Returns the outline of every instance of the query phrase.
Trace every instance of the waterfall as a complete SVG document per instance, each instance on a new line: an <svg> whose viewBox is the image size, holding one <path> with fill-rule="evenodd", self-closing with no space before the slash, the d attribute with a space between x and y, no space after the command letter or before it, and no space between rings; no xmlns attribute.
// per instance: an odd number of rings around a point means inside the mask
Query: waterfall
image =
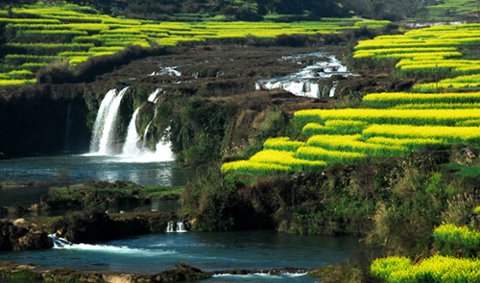
<svg viewBox="0 0 480 283"><path fill-rule="evenodd" d="M150 126L157 115L157 108L155 105L154 110L154 115L152 119L147 126L144 132L143 139L143 143L142 145L145 149L147 138L147 134ZM156 98L158 94L162 89L160 88L158 88L149 96L148 101L154 103L159 99Z"/></svg>
<svg viewBox="0 0 480 283"><path fill-rule="evenodd" d="M174 225L174 221L169 221L167 225L167 227L166 232L169 233L175 233L173 232L179 233L183 233L188 231L185 228L185 224L181 221L177 221L176 225Z"/></svg>
<svg viewBox="0 0 480 283"><path fill-rule="evenodd" d="M100 140L99 148L98 153L101 155L106 155L114 153L112 148L111 148L116 129L117 121L118 117L118 113L120 106L121 101L124 95L128 89L128 87L123 88L119 94L113 100L111 104L108 108L108 113L105 119L102 136Z"/></svg>
<svg viewBox="0 0 480 283"><path fill-rule="evenodd" d="M54 234L49 234L48 237L52 239L54 246L54 248L64 248L70 246L74 245L73 244L67 240L63 238L58 237Z"/></svg>
<svg viewBox="0 0 480 283"><path fill-rule="evenodd" d="M71 109L73 104L73 100L71 100L68 105L67 107L66 126L66 130L64 147L64 151L65 153L70 152L70 141L72 132L72 128L73 118L71 113Z"/></svg>
<svg viewBox="0 0 480 283"><path fill-rule="evenodd" d="M161 88L157 88L153 93L151 93L148 99L149 102L156 103L157 99L158 101L157 97L158 93L162 90Z"/></svg>
<svg viewBox="0 0 480 283"><path fill-rule="evenodd" d="M147 136L149 128L152 122L153 121L150 121L146 128L144 132L143 139L142 147L145 148L147 140Z"/></svg>
<svg viewBox="0 0 480 283"><path fill-rule="evenodd" d="M157 109L155 106L154 111L154 116L145 129L143 140L143 146L137 147L138 142L140 139L136 126L136 122L141 108L137 108L134 112L128 126L127 133L122 149L122 154L117 156L122 157L121 162L151 162L174 161L175 157L171 149L171 144L168 139L166 133L158 143L153 152L145 148L146 144L148 131L154 119L157 115ZM106 95L100 106L95 123L93 137L90 152L94 154L103 155L112 155L115 151L112 147L116 133L118 113L122 99L128 88L128 86L120 91L117 96L115 90L110 90ZM158 88L148 96L148 101L155 103L158 99L157 97L162 89ZM168 127L165 132L169 133Z"/></svg>
<svg viewBox="0 0 480 283"><path fill-rule="evenodd" d="M329 93L329 97L334 97L336 89L336 87L338 83L339 82L334 81Z"/></svg>
<svg viewBox="0 0 480 283"><path fill-rule="evenodd" d="M137 146L137 142L140 138L137 131L136 126L136 122L138 114L140 108L137 108L132 116L131 120L128 127L126 140L123 146L123 150L122 151L123 155L130 156L135 156L140 155L141 151Z"/></svg>
<svg viewBox="0 0 480 283"><path fill-rule="evenodd" d="M177 227L176 232L178 233L183 232L187 232L186 228L185 230L185 225L182 221L178 221L177 223Z"/></svg>
<svg viewBox="0 0 480 283"><path fill-rule="evenodd" d="M333 56L329 56L329 61L324 61L314 62L313 65L307 66L296 73L290 74L284 77L258 80L255 84L256 91L263 90L283 89L290 92L295 95L300 96L318 98L328 95L319 90L319 80L327 80L336 75L344 77L352 76L356 76L358 75L347 71L346 66L343 66L340 61ZM327 53L316 52L315 53L303 54L282 57L281 60L294 60L301 64L305 58L312 57L324 57ZM335 87L332 88L334 89L328 93L330 97L334 95ZM333 82L335 86L337 82Z"/></svg>
<svg viewBox="0 0 480 283"><path fill-rule="evenodd" d="M167 225L167 227L166 232L169 233L175 232L174 229L173 223L174 223L173 221L169 221Z"/></svg>
<svg viewBox="0 0 480 283"><path fill-rule="evenodd" d="M164 135L161 140L157 143L156 147L155 156L158 160L159 161L171 161L175 160L175 158L174 154L171 149L171 143L168 139L166 135ZM165 129L165 133L169 132L170 128Z"/></svg>
<svg viewBox="0 0 480 283"><path fill-rule="evenodd" d="M111 89L105 96L102 102L98 111L96 119L94 125L94 129L90 148L90 152L98 152L99 149L100 139L102 137L104 124L105 124L105 120L108 113L111 105L116 96L116 89Z"/></svg>
<svg viewBox="0 0 480 283"><path fill-rule="evenodd" d="M160 254L165 254L165 251L160 252L156 252L146 249L130 248L126 246L122 246L87 244L80 243L78 244L74 244L63 238L59 237L58 238L55 234L51 234L47 236L52 239L54 245L53 249L63 249L76 250L96 252L106 253L123 254L131 254L136 255L140 254L153 256L154 255L158 256Z"/></svg>

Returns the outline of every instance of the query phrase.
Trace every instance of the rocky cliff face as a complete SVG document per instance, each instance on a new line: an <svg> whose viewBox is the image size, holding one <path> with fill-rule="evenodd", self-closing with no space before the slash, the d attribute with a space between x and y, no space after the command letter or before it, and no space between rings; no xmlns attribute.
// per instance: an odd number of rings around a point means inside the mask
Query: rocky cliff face
<svg viewBox="0 0 480 283"><path fill-rule="evenodd" d="M167 50L156 50L151 56L136 60L120 60L113 71L96 75L94 81L71 83L48 83L25 87L12 87L0 89L0 152L9 155L24 155L56 153L67 151L77 153L88 152L93 125L101 102L110 89L122 90L125 86L130 86L122 100L119 112L118 136L114 137L117 151L121 152L128 125L135 110L140 107L136 124L137 132L146 148L154 149L164 134L168 135L178 160L188 165L193 165L230 158L242 158L245 152L260 146L264 138L285 134L287 122L296 110L314 108L332 108L338 98L356 93L361 96L363 90L373 88L377 91L387 91L393 87L383 85L383 81L391 83L388 77L371 82L360 78L350 78L339 81L335 97L323 97L315 98L295 96L284 90L256 91L255 84L258 80L284 77L310 65L319 58L306 58L299 60L280 60L283 56L319 52L319 47L298 47L275 46L275 42L246 39L238 43L196 45L188 44ZM326 44L330 37L303 38L306 46L311 43ZM340 55L342 47L326 47L321 50ZM148 96L159 89L155 101L149 101ZM345 44L348 38L338 36L336 43ZM269 112L277 112L277 118L273 115Z"/></svg>
<svg viewBox="0 0 480 283"><path fill-rule="evenodd" d="M47 85L39 85L27 87L8 87L0 90L0 151L7 155L17 155L55 153L66 151L72 151L77 152L85 149L88 145L90 133L86 125L86 118L88 110L77 86L65 86L59 87ZM71 118L70 133L67 137L67 121ZM66 115L70 111L70 117Z"/></svg>

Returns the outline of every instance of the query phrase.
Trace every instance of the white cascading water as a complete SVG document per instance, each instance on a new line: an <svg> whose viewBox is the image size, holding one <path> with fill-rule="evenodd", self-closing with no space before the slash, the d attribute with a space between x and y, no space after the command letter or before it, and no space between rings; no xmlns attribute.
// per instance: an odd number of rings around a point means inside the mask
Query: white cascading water
<svg viewBox="0 0 480 283"><path fill-rule="evenodd" d="M176 232L177 233L183 233L188 231L185 228L185 224L181 221L177 221L176 225L175 225L174 221L169 221L167 225L166 233L172 233Z"/></svg>
<svg viewBox="0 0 480 283"><path fill-rule="evenodd" d="M155 71L150 74L149 76L158 76L163 75L176 76L180 76L182 75L182 73L175 69L177 68L176 66L172 67L165 67L159 66L160 70L161 71L155 72Z"/></svg>
<svg viewBox="0 0 480 283"><path fill-rule="evenodd" d="M111 105L116 96L116 89L111 89L105 96L100 106L94 125L94 129L90 149L90 153L94 153L98 152L101 137L102 137L105 120L107 116Z"/></svg>
<svg viewBox="0 0 480 283"><path fill-rule="evenodd" d="M114 155L116 151L112 148L112 141L115 135L116 122L118 118L118 112L121 101L128 88L128 86L120 91L117 97L116 90L110 90L106 95L100 106L95 123L90 152L95 155ZM138 148L138 143L140 137L136 128L136 122L139 112L138 107L133 114L128 126L127 135L123 145L121 155L115 155L121 157L120 162L151 162L174 161L175 156L171 149L171 144L165 136L161 139L156 146L155 151L152 151L143 147ZM159 87L149 96L148 101L154 103L159 100L157 97L161 90ZM153 119L152 119L145 130L144 137L144 146L146 136ZM157 110L155 106L154 119L157 114ZM169 132L168 128L165 132Z"/></svg>
<svg viewBox="0 0 480 283"><path fill-rule="evenodd" d="M316 62L312 65L306 67L296 73L291 74L285 77L260 80L255 83L255 90L264 90L283 89L290 92L295 95L307 97L318 98L325 96L332 96L335 91L336 82L333 82L334 86L327 92L320 90L318 80L325 80L335 75L340 75L344 77L358 75L347 71L346 67L342 65L340 61L333 56L329 56L329 61L324 61ZM279 60L294 60L301 64L300 60L310 57L325 57L327 53L318 52L313 53L290 56L284 56Z"/></svg>
<svg viewBox="0 0 480 283"><path fill-rule="evenodd" d="M185 228L185 224L183 222L179 221L177 223L177 227L176 232L179 233L187 232L187 230Z"/></svg>
<svg viewBox="0 0 480 283"><path fill-rule="evenodd" d="M160 92L162 90L161 88L157 88L154 92L149 95L148 101L154 103L158 100L157 96Z"/></svg>
<svg viewBox="0 0 480 283"><path fill-rule="evenodd" d="M126 140L123 146L122 154L125 156L137 156L141 154L141 150L137 147L137 143L140 138L137 131L136 126L136 122L138 114L140 108L137 108L132 116L131 120L128 127Z"/></svg>
<svg viewBox="0 0 480 283"><path fill-rule="evenodd" d="M334 97L336 89L338 82L333 82L333 84L331 88L329 93L329 97Z"/></svg>
<svg viewBox="0 0 480 283"><path fill-rule="evenodd" d="M157 113L157 109L155 106L154 111L154 116L152 120L152 121L150 121L146 128L144 132L143 138L143 142L142 146L144 147L146 146L147 138L147 134L151 124L152 124L153 120L156 117ZM158 88L149 96L148 101L154 103L155 103L157 99L156 98L158 94L161 90L162 89Z"/></svg>
<svg viewBox="0 0 480 283"><path fill-rule="evenodd" d="M114 151L111 147L112 145L112 140L115 134L118 116L118 111L120 107L121 101L124 95L128 89L128 86L121 90L117 97L113 100L108 110L108 114L105 120L102 137L101 136L98 154L103 155L108 155L114 153Z"/></svg>
<svg viewBox="0 0 480 283"><path fill-rule="evenodd" d="M85 244L81 243L77 244L74 244L63 238L59 237L58 238L55 234L51 234L47 236L52 239L54 245L53 249L83 250L81 251L95 251L107 253L130 254L138 254L147 255L151 256L158 255L158 252L153 252L145 249L131 248L124 246L103 245ZM162 250L161 255L167 253L163 251ZM174 253L172 252L167 252L168 253Z"/></svg>
<svg viewBox="0 0 480 283"><path fill-rule="evenodd" d="M144 149L146 146L147 140L147 136L149 128L152 122L151 120L145 129L143 137L143 141L142 146Z"/></svg>
<svg viewBox="0 0 480 283"><path fill-rule="evenodd" d="M171 130L169 126L165 131L164 135L161 140L157 143L156 147L155 156L158 160L163 161L170 161L175 160L175 156L171 149L171 143L167 137L166 137L165 133L167 133Z"/></svg>

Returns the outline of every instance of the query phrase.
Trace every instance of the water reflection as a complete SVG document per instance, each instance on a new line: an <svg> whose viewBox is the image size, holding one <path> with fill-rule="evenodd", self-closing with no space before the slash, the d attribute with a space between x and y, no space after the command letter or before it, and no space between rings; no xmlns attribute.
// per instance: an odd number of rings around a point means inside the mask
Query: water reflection
<svg viewBox="0 0 480 283"><path fill-rule="evenodd" d="M141 185L164 186L173 186L184 185L193 178L195 171L188 169L173 168L174 162L172 161L156 162L152 161L131 163L127 162L121 157L86 155L61 155L59 156L47 156L22 158L7 160L0 160L0 182L57 182L60 180L54 176L61 170L65 170L69 172L67 178L70 183L81 183L88 180L101 181L108 181L112 182L118 180L131 181Z"/></svg>

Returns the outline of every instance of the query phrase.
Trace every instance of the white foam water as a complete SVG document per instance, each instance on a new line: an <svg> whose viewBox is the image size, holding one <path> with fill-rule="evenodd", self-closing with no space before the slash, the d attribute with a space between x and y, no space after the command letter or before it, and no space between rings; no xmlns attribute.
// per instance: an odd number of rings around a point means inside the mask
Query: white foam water
<svg viewBox="0 0 480 283"><path fill-rule="evenodd" d="M141 154L141 150L137 147L137 143L140 138L137 131L136 126L136 122L138 114L140 108L137 108L132 116L132 117L127 130L127 136L125 142L123 146L122 155L125 156L137 156Z"/></svg>
<svg viewBox="0 0 480 283"><path fill-rule="evenodd" d="M116 89L112 89L108 91L101 103L98 112L94 125L93 135L91 140L90 153L94 153L98 152L101 136L102 138L104 123L105 125L105 120L108 114L109 109L112 103L116 96Z"/></svg>
<svg viewBox="0 0 480 283"><path fill-rule="evenodd" d="M119 94L112 100L110 105L107 108L107 113L103 127L101 130L102 134L100 139L98 153L102 155L108 155L113 153L112 144L114 136L116 130L116 126L118 117L118 112L120 107L121 101L124 95L128 89L128 87L123 88Z"/></svg>
<svg viewBox="0 0 480 283"><path fill-rule="evenodd" d="M136 122L139 111L138 107L133 114L128 126L126 139L123 145L121 154L117 154L112 147L115 134L116 122L118 118L118 111L122 99L128 88L128 86L120 91L117 97L116 90L110 90L106 95L102 102L96 119L90 153L86 156L107 156L112 157L111 161L127 163L129 162L138 163L165 162L174 161L176 158L171 148L171 143L167 138L168 128L161 140L157 144L155 150L146 149L146 139L149 128L157 114L157 109L155 106L155 112L152 120L145 129L143 144L139 147L138 143L140 137L136 128ZM162 89L158 88L148 96L148 101L154 103L158 100L158 95Z"/></svg>
<svg viewBox="0 0 480 283"><path fill-rule="evenodd" d="M318 81L328 79L335 75L339 75L344 77L353 76L359 76L356 74L348 71L346 67L334 56L328 56L328 61L320 61L315 63L300 70L299 72L291 74L281 78L277 78L258 80L255 84L255 90L264 90L283 89L290 92L295 95L307 97L318 98L325 96L333 97L337 83L335 80L332 87L328 91L324 89L320 89ZM314 52L316 53L301 54L289 56L284 56L279 60L293 60L298 61L310 57L324 57L328 54L321 52Z"/></svg>
<svg viewBox="0 0 480 283"><path fill-rule="evenodd" d="M170 233L183 233L187 232L186 227L185 229L185 224L181 221L177 221L176 226L174 222L175 221L169 221L167 225L167 228L165 232Z"/></svg>
<svg viewBox="0 0 480 283"><path fill-rule="evenodd" d="M161 254L172 254L176 251L150 250L146 249L130 248L126 246L100 245L88 244L81 243L75 244L70 242L63 238L55 236L53 233L48 235L53 241L54 245L54 249L64 250L87 251L91 252L108 253L124 254L144 256L155 256Z"/></svg>
<svg viewBox="0 0 480 283"><path fill-rule="evenodd" d="M156 72L155 71L150 74L149 76L158 76L163 75L176 76L180 76L183 74L177 70L175 69L177 68L176 66L172 67L165 67L159 66L160 68L160 70Z"/></svg>

